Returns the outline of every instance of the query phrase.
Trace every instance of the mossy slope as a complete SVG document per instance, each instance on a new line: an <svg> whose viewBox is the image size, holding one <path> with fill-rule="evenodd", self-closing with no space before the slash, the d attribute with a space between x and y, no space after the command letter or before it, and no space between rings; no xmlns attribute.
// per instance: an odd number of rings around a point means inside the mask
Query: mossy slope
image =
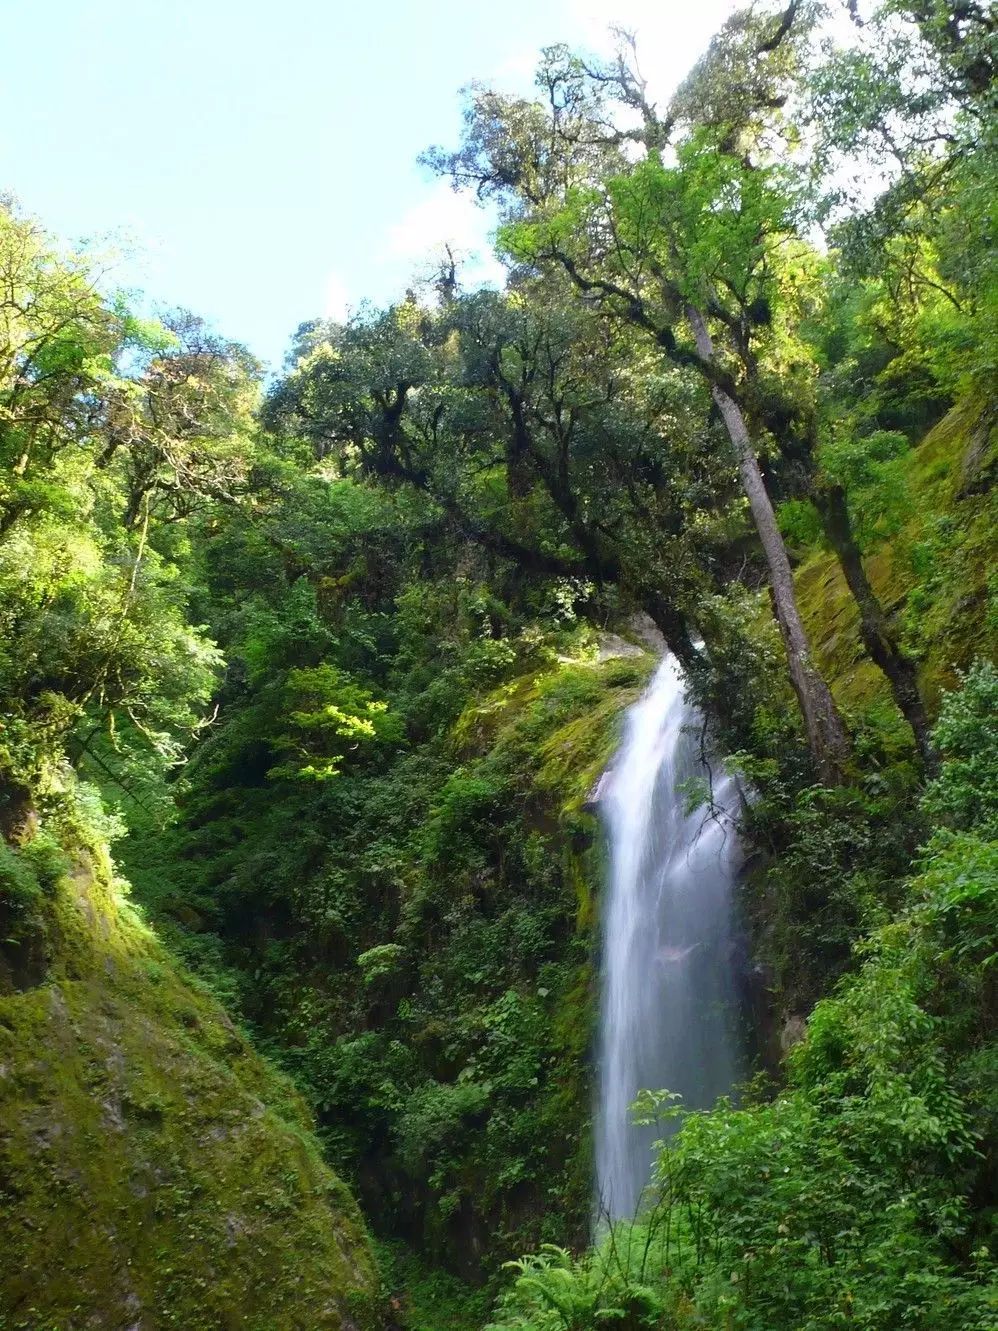
<svg viewBox="0 0 998 1331"><path fill-rule="evenodd" d="M518 984L524 1001L542 1010L544 1031L536 1081L518 1112L537 1140L529 1168L530 1186L501 1200L496 1249L510 1257L531 1237L551 1238L568 1233L583 1243L591 1205L591 1060L597 994L595 968L599 886L604 877L604 850L589 798L619 743L621 715L638 698L656 662L651 653L637 652L623 658L589 662L559 661L514 679L466 708L452 734L455 755L468 778L506 771L515 775L515 789L507 795L509 814L499 839L507 843L535 840L537 885L525 884L538 909L542 891L559 919L558 965L546 964ZM538 883L550 876L546 892Z"/></svg>
<svg viewBox="0 0 998 1331"><path fill-rule="evenodd" d="M303 1106L286 1081L254 1053L214 1000L182 974L122 896L101 847L75 845L70 871L58 881L44 908L48 970L38 984L0 994L0 1325L5 1331L201 1329L339 1331L371 1325L377 1283L363 1223L347 1189L320 1160Z"/></svg>
<svg viewBox="0 0 998 1331"><path fill-rule="evenodd" d="M919 660L921 686L932 712L937 710L943 690L956 686L956 670L968 667L976 655L991 655L998 631L993 612L995 547L998 524L998 488L993 484L998 457L998 430L994 410L971 396L958 403L925 437L895 476L896 514L890 528L873 541L865 559L870 580L910 652ZM858 612L833 553L814 553L799 569L796 579L803 617L819 663L840 702L847 710L890 699L885 678L865 653L859 635Z"/></svg>

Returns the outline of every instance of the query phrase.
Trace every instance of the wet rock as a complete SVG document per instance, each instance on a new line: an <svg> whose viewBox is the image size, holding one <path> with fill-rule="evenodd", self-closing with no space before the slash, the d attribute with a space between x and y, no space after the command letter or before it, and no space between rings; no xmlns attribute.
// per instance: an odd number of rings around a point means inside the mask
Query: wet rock
<svg viewBox="0 0 998 1331"><path fill-rule="evenodd" d="M807 1027L805 1018L796 1014L792 1014L785 1020L780 1033L780 1049L783 1056L787 1055L793 1047L799 1043L805 1036Z"/></svg>

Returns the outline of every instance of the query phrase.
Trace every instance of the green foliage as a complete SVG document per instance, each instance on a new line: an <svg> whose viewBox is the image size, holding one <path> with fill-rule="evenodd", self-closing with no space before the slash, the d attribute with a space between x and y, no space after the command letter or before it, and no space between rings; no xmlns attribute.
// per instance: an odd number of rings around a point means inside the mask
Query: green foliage
<svg viewBox="0 0 998 1331"><path fill-rule="evenodd" d="M864 549L895 536L903 520L910 514L910 502L906 496L907 472L903 460L910 446L907 437L898 431L876 430L861 438L840 438L828 444L821 455L829 480L847 489L859 519L856 525L857 536Z"/></svg>
<svg viewBox="0 0 998 1331"><path fill-rule="evenodd" d="M384 1233L416 1233L426 1253L476 1269L493 1252L510 1251L515 1233L545 1235L545 1198L558 1198L561 1217L581 1233L588 1209L587 1157L580 1143L588 1101L583 1063L592 1018L590 864L579 864L593 824L577 812L613 746L616 718L648 673L649 659L559 664L542 634L518 641L515 611L471 583L406 583L389 624L397 640L382 682L389 710L366 713L372 693L337 666L348 605L308 600L309 638L327 657L322 666L287 671L279 632L269 630L265 653L253 619L236 628L253 650L253 674L185 771L181 826L167 834L166 858L188 870L160 889L145 836L123 848L139 894L210 983L225 984L231 967L251 976L239 989L244 1012L314 1098L327 1150L350 1170ZM272 753L285 746L289 719L313 747L331 698L341 718L374 716L375 736L354 734L338 779L303 786L283 779L282 798L274 802ZM439 657L451 660L443 715L464 713L450 731L426 734L426 718L437 710ZM481 670L483 634L501 614L513 650ZM246 920L280 918L287 941L255 937ZM218 930L227 942L221 954L200 950L190 926ZM381 729L395 713L406 720L420 742ZM275 624L291 609L279 590L263 612ZM496 677L523 668L524 658L545 663L496 687ZM576 627L548 636L568 647Z"/></svg>
<svg viewBox="0 0 998 1331"><path fill-rule="evenodd" d="M2 1085L16 1097L16 1156L0 1180L30 1222L11 1231L19 1299L44 1243L67 1256L49 1297L54 1320L163 1287L172 1321L278 1326L359 1325L371 1312L370 1269L351 1203L316 1158L299 1105L219 1011L219 996L307 1092L327 1156L349 1176L390 1249L391 1316L416 1331L482 1324L485 1304L427 1262L480 1281L521 1250L494 1326L532 1331L703 1327L752 1331L982 1331L994 1321L990 1260L998 1075L993 1026L996 886L995 460L994 134L987 100L994 33L973 3L954 24L942 4L866 4L857 44L815 46L815 5L735 14L665 109L651 108L633 52L600 66L558 47L545 52L536 102L476 89L461 151L437 163L501 202L500 248L514 269L506 291L465 292L445 267L434 305L411 293L390 308L304 325L264 403L254 360L183 311L151 324L102 294L90 256L60 253L36 226L0 208L0 1034ZM589 797L653 661L646 652L608 660L641 609L664 631L748 796L741 827L752 855L742 898L759 1057L777 1083L695 1115L652 1089L638 1110L680 1129L658 1155L654 1206L577 1257L591 1222L589 1117L600 853ZM816 788L736 464L713 408L737 399L793 558L808 642L852 729L852 758L836 787ZM941 711L939 771L926 788L877 643ZM132 909L94 847L115 837L137 897ZM808 1035L781 1065L774 1046L810 1013ZM846 158L877 183L850 200ZM183 979L151 929L201 978Z"/></svg>
<svg viewBox="0 0 998 1331"><path fill-rule="evenodd" d="M304 1105L287 1081L260 1059L215 1000L185 974L131 910L82 809L64 808L15 855L0 849L0 891L16 886L38 896L48 935L44 974L6 970L0 948L0 1109L5 1127L0 1145L0 1240L6 1257L0 1275L0 1326L19 1331L113 1317L127 1297L129 1313L188 1330L219 1326L236 1314L247 1327L372 1328L376 1325L377 1283L362 1221L346 1189L321 1160Z"/></svg>
<svg viewBox="0 0 998 1331"><path fill-rule="evenodd" d="M0 841L0 989L44 971L44 954L48 940L46 897L63 867L58 848L47 838L37 836L20 848L11 847L6 841Z"/></svg>
<svg viewBox="0 0 998 1331"><path fill-rule="evenodd" d="M982 837L998 838L998 667L982 660L963 677L961 689L948 695L936 732L937 740L944 756L940 775L928 788L923 805L928 814L942 826L959 830L976 829Z"/></svg>
<svg viewBox="0 0 998 1331"><path fill-rule="evenodd" d="M821 527L821 520L812 503L806 500L788 500L779 507L778 518L781 531L791 547L809 547L820 541Z"/></svg>
<svg viewBox="0 0 998 1331"><path fill-rule="evenodd" d="M966 829L936 831L896 920L876 928L861 949L861 966L813 1009L805 1040L790 1053L788 1083L768 1100L751 1091L740 1109L723 1101L711 1111L688 1113L667 1094L644 1094L635 1110L644 1118L679 1119L681 1131L659 1147L654 1200L635 1224L615 1224L592 1251L577 1259L554 1247L514 1264L516 1279L499 1304L494 1326L544 1331L549 1328L735 1326L771 1331L860 1326L881 1331L900 1326L984 1331L998 1310L998 1277L990 1218L974 1201L990 1177L998 1053L988 1012L998 926L998 864L988 795L994 786L993 667L978 666L946 701L936 735L944 758L941 772L924 799L925 813ZM801 844L814 839L813 826L797 832Z"/></svg>
<svg viewBox="0 0 998 1331"><path fill-rule="evenodd" d="M241 349L216 339L192 316L171 316L168 328L136 324L121 302L103 303L88 255L58 255L37 227L0 208L0 265L5 275L5 296L0 305L0 436L5 478L0 485L0 599L3 603L0 672L7 734L18 737L4 752L6 779L59 789L59 768L66 758L115 785L114 797L143 806L161 800L163 774L179 759L184 738L193 734L216 681L220 660L213 644L191 620L184 564L190 553L177 525L212 503L231 500L249 460L245 436L254 401L256 368Z"/></svg>
<svg viewBox="0 0 998 1331"><path fill-rule="evenodd" d="M230 1324L342 1328L372 1325L377 1289L362 1223L343 1185L320 1160L305 1109L288 1085L254 1054L218 1004L184 975L125 900L105 845L125 828L113 806L151 828L174 808L164 780L180 763L218 683L222 656L193 615L191 528L240 503L249 475L257 367L240 348L217 339L193 316L170 316L167 327L133 320L122 301L106 302L90 257L58 254L38 229L3 206L0 210L0 638L0 1053L3 1132L0 1144L0 1324L13 1331L135 1318L190 1328ZM108 806L81 774L102 782Z"/></svg>
<svg viewBox="0 0 998 1331"><path fill-rule="evenodd" d="M431 864L453 863L453 856L470 846L485 852L490 830L495 827L501 812L504 791L502 785L481 776L466 775L458 771L449 776L440 794L440 803L433 808L425 833L427 858Z"/></svg>
<svg viewBox="0 0 998 1331"><path fill-rule="evenodd" d="M759 844L769 841L773 858L753 878L746 903L760 938L759 955L789 1012L806 1011L834 975L848 964L853 944L899 903L899 879L904 875L917 841L919 826L911 810L913 784L910 766L870 776L862 787L850 786L832 792L811 786L797 792L782 786L770 773L762 772L764 794L751 808L745 824ZM742 765L751 780L754 769Z"/></svg>
<svg viewBox="0 0 998 1331"><path fill-rule="evenodd" d="M0 851L0 878L2 878L5 904L14 911L24 910L34 903L41 893L41 886L26 857L19 854L4 842Z"/></svg>
<svg viewBox="0 0 998 1331"><path fill-rule="evenodd" d="M365 745L397 743L402 739L402 730L396 719L388 714L388 704L377 700L328 664L311 669L289 671L283 705L292 730L274 740L276 750L287 757L268 771L268 778L320 781L339 775L347 750L355 751Z"/></svg>
<svg viewBox="0 0 998 1331"><path fill-rule="evenodd" d="M436 1267L427 1265L402 1243L377 1242L375 1246L385 1287L389 1290L388 1306L390 1317L408 1331L465 1331L482 1326L488 1316L489 1300L487 1292L469 1286L467 1282Z"/></svg>
<svg viewBox="0 0 998 1331"><path fill-rule="evenodd" d="M363 972L365 984L369 985L396 972L405 955L404 949L399 945L390 943L378 945L359 955L356 962Z"/></svg>

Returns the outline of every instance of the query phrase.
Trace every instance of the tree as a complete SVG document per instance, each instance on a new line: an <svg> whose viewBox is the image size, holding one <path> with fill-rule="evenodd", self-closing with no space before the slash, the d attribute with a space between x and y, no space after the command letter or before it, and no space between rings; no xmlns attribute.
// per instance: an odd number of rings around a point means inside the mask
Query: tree
<svg viewBox="0 0 998 1331"><path fill-rule="evenodd" d="M242 350L222 342L191 316L172 317L169 326L136 320L123 301L102 294L103 273L93 255L59 252L37 225L6 208L0 210L0 626L0 682L5 699L3 782L45 787L68 759L135 793L160 782L165 769L177 761L215 684L219 658L212 642L188 621L189 586L179 575L174 527L211 503L232 498L253 457L246 441L255 399L255 368Z"/></svg>
<svg viewBox="0 0 998 1331"><path fill-rule="evenodd" d="M459 183L474 181L480 193L500 197L508 215L500 240L515 262L541 270L560 268L584 302L640 331L678 373L698 376L725 424L768 567L773 603L815 765L823 782L838 781L849 746L831 694L813 662L796 601L792 573L750 430L758 330L771 324L779 244L788 232L793 193L783 169L752 158L764 151L765 113L783 104L778 87L793 50L788 35L800 8L795 2L770 25L746 14L733 21L711 64L710 97L699 96L706 80L693 78L664 118L652 105L637 67L622 54L612 67L593 66L559 48L548 52L537 81L547 97L542 107L481 92L469 109L464 146L456 155L431 154L431 160ZM614 100L637 114L637 128L617 130L611 113ZM639 145L636 162L622 150L627 142ZM747 88L737 74L748 67L752 75Z"/></svg>
<svg viewBox="0 0 998 1331"><path fill-rule="evenodd" d="M600 584L613 583L652 617L682 661L694 661L690 626L699 629L697 607L718 563L718 515L726 512L731 498L731 472L714 448L696 404L677 381L635 370L641 354L630 336L592 318L551 284L523 282L510 297L485 292L457 303L450 313L458 330L463 380L486 392L490 436L504 443L506 480L511 502L522 501L539 489L562 520L567 535L585 562L586 574Z"/></svg>
<svg viewBox="0 0 998 1331"><path fill-rule="evenodd" d="M84 255L59 256L36 223L18 216L9 204L0 205L0 503L0 538L19 521L47 506L71 508L78 469L60 457L74 443L85 447L99 421L102 397L115 375L114 361L125 335L124 318L105 304L97 290L98 273Z"/></svg>
<svg viewBox="0 0 998 1331"><path fill-rule="evenodd" d="M262 369L244 348L211 332L202 319L184 310L166 315L155 330L136 370L118 379L114 392L108 395L102 423L103 442L95 462L99 468L115 467L123 480L125 492L124 526L130 529L154 516L161 523L189 517L208 502L233 502L246 483L253 452L251 441Z"/></svg>
<svg viewBox="0 0 998 1331"><path fill-rule="evenodd" d="M304 329L291 369L269 398L268 419L275 429L307 437L323 465L393 486L410 486L426 495L455 530L534 577L572 577L618 588L630 604L647 610L688 665L695 659L690 637L705 588L713 588L732 497L732 472L687 385L644 364L632 335L594 320L561 290L545 282L523 284L512 294L452 292L437 312L409 303L345 326Z"/></svg>

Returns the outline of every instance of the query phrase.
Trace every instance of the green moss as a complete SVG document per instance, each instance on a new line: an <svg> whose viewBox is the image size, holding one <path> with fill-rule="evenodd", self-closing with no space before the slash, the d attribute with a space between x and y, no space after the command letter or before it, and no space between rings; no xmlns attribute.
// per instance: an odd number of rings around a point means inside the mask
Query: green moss
<svg viewBox="0 0 998 1331"><path fill-rule="evenodd" d="M650 654L600 663L559 662L542 671L513 680L464 711L453 732L459 748L484 752L512 746L522 752L523 766L536 792L562 820L570 822L580 815L598 778L612 757L619 735L619 716L639 696L655 663Z"/></svg>
<svg viewBox="0 0 998 1331"><path fill-rule="evenodd" d="M998 617L994 614L998 502L995 487L974 482L989 464L986 447L991 447L990 415L973 397L958 404L929 433L910 457L906 471L907 493L905 519L888 544L869 552L865 561L871 583L907 647L919 661L921 684L931 710L936 711L943 690L955 686L957 670L967 667L976 655L993 656L998 642ZM796 577L802 615L819 665L846 712L863 712L890 698L885 678L866 657L860 642L858 612L834 555L818 552L803 564Z"/></svg>
<svg viewBox="0 0 998 1331"><path fill-rule="evenodd" d="M473 745L483 765L498 764L520 774L522 807L531 826L542 826L550 851L558 865L557 876L571 944L562 944L563 962L549 969L550 999L550 1072L538 1089L534 1111L537 1135L548 1143L549 1175L536 1178L548 1196L547 1214L540 1217L539 1237L554 1240L571 1233L584 1238L591 1204L591 1056L596 1010L595 938L604 851L589 798L618 745L621 716L642 691L654 667L655 659L648 654L598 663L558 662L543 671L515 680L466 711L454 735L465 750Z"/></svg>
<svg viewBox="0 0 998 1331"><path fill-rule="evenodd" d="M79 844L51 902L49 971L41 983L0 997L0 1326L6 1331L90 1328L244 1328L256 1331L336 1329L365 1324L373 1318L376 1279L363 1224L348 1191L320 1159L303 1104L288 1082L257 1056L214 1000L179 970L130 907L101 848Z"/></svg>

